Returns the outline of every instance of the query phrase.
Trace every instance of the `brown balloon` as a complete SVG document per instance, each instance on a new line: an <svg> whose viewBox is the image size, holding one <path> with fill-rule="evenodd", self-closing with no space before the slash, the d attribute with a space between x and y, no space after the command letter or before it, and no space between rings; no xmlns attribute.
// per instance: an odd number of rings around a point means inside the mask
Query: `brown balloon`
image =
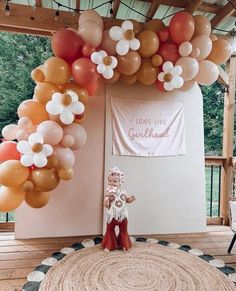
<svg viewBox="0 0 236 291"><path fill-rule="evenodd" d="M49 114L49 119L56 122L62 127L67 126L65 124L61 122L60 117L60 115L53 115Z"/></svg>
<svg viewBox="0 0 236 291"><path fill-rule="evenodd" d="M200 35L203 35L210 36L211 32L211 24L207 17L202 15L195 15L194 17L193 15L194 23L194 32L192 38L194 38Z"/></svg>
<svg viewBox="0 0 236 291"><path fill-rule="evenodd" d="M67 84L63 85L63 87L62 92L65 93L71 90L75 92L78 96L79 97L79 101L81 101L83 103L87 103L88 101L88 92L85 87L80 86L76 83L72 81L68 82Z"/></svg>
<svg viewBox="0 0 236 291"><path fill-rule="evenodd" d="M32 70L31 74L31 78L36 82L43 82L45 80L45 76L43 71L41 69L37 68L33 69L35 70Z"/></svg>
<svg viewBox="0 0 236 291"><path fill-rule="evenodd" d="M60 178L59 178L56 170L54 169L49 169L46 168L42 169L36 169L32 171L30 179L31 179L35 186L38 190L43 192L46 191L50 191L56 188L58 185L60 181Z"/></svg>
<svg viewBox="0 0 236 291"><path fill-rule="evenodd" d="M121 81L122 82L127 85L132 85L137 81L137 77L135 73L134 75L122 75L120 79Z"/></svg>
<svg viewBox="0 0 236 291"><path fill-rule="evenodd" d="M152 59L152 64L157 67L159 67L161 64L162 66L163 60L162 56L161 56L157 54L153 56Z"/></svg>
<svg viewBox="0 0 236 291"><path fill-rule="evenodd" d="M50 58L46 60L44 64L44 68L45 80L52 83L60 85L61 84L65 84L69 80L71 75L71 71L69 66L67 63L67 62L60 58L56 57L50 57Z"/></svg>
<svg viewBox="0 0 236 291"><path fill-rule="evenodd" d="M21 165L20 161L16 160L9 160L0 164L0 184L1 184L8 187L18 187L20 186L28 179L29 175L29 170L28 168Z"/></svg>
<svg viewBox="0 0 236 291"><path fill-rule="evenodd" d="M137 37L139 39L140 43L140 47L138 51L141 57L147 58L153 56L157 51L159 47L159 39L156 33L150 30L145 30L141 32Z"/></svg>
<svg viewBox="0 0 236 291"><path fill-rule="evenodd" d="M25 195L25 201L30 207L35 208L41 208L45 206L49 201L50 197L50 193L48 192L42 192L35 190L34 191L28 192Z"/></svg>
<svg viewBox="0 0 236 291"><path fill-rule="evenodd" d="M23 201L26 193L19 188L13 188L2 186L0 188L0 212L9 212L14 210L18 207L20 206L20 205Z"/></svg>
<svg viewBox="0 0 236 291"><path fill-rule="evenodd" d="M102 41L100 45L100 49L104 50L106 51L108 55L116 55L116 44L117 42L111 39L109 35L109 30L105 30L103 33L103 36Z"/></svg>
<svg viewBox="0 0 236 291"><path fill-rule="evenodd" d="M58 174L61 179L64 180L68 180L72 179L74 174L74 170L72 168L68 169L67 169L62 168L58 170Z"/></svg>
<svg viewBox="0 0 236 291"><path fill-rule="evenodd" d="M58 162L57 157L53 154L47 158L48 161L46 167L50 169L52 168L56 168L58 166Z"/></svg>
<svg viewBox="0 0 236 291"><path fill-rule="evenodd" d="M108 79L102 78L105 83L108 84L112 84L118 81L120 77L121 74L120 73L118 70L114 70L114 74L112 78L110 79Z"/></svg>
<svg viewBox="0 0 236 291"><path fill-rule="evenodd" d="M148 23L147 21L146 28L148 30L150 30L155 32L156 33L163 29L164 27L165 29L165 26L162 20L158 19L151 19Z"/></svg>
<svg viewBox="0 0 236 291"><path fill-rule="evenodd" d="M131 21L133 24L133 30L136 36L137 35L143 30L142 24L139 22L133 19L128 20Z"/></svg>
<svg viewBox="0 0 236 291"><path fill-rule="evenodd" d="M54 94L56 92L60 92L60 91L59 87L51 83L47 82L40 82L35 86L34 93L34 98L37 99L40 103L45 104L51 100L52 94Z"/></svg>
<svg viewBox="0 0 236 291"><path fill-rule="evenodd" d="M125 75L130 75L134 74L138 71L141 64L141 58L139 54L137 52L133 51L129 51L126 55L122 56L117 56L118 64L117 68L119 72Z"/></svg>
<svg viewBox="0 0 236 291"><path fill-rule="evenodd" d="M207 58L207 60L209 60L213 62L218 65L223 64L230 58L232 51L231 44L227 41L223 39L218 39L212 42L212 49L210 54Z"/></svg>
<svg viewBox="0 0 236 291"><path fill-rule="evenodd" d="M22 186L22 190L25 192L29 192L33 191L35 187L34 186L33 182L31 181L27 181L25 182L24 182Z"/></svg>
<svg viewBox="0 0 236 291"><path fill-rule="evenodd" d="M137 77L140 82L141 83L145 85L150 85L154 84L157 79L158 73L159 71L157 67L153 66L152 61L151 59L142 59L142 62L139 70L136 75L137 75Z"/></svg>

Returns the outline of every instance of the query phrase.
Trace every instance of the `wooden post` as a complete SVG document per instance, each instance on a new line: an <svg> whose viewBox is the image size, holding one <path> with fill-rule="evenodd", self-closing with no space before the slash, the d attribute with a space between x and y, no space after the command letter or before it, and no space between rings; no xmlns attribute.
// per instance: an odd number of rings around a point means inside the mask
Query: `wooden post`
<svg viewBox="0 0 236 291"><path fill-rule="evenodd" d="M234 133L234 114L235 92L235 86L236 64L236 57L231 57L229 64L229 81L228 92L225 93L224 100L224 113L223 136L223 156L225 159L224 165L222 168L222 175L221 198L221 213L223 220L224 225L229 225L229 198L231 194L232 172L232 159L233 155Z"/></svg>

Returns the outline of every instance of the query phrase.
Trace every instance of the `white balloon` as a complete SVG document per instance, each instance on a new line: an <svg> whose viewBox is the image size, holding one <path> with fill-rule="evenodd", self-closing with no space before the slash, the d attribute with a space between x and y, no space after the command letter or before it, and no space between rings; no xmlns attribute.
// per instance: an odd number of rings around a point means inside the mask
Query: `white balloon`
<svg viewBox="0 0 236 291"><path fill-rule="evenodd" d="M28 153L30 150L31 149L30 145L28 141L21 141L17 143L17 150L21 153Z"/></svg>
<svg viewBox="0 0 236 291"><path fill-rule="evenodd" d="M114 26L109 30L109 34L110 38L116 41L118 41L122 39L123 33L123 29L122 29L118 26Z"/></svg>
<svg viewBox="0 0 236 291"><path fill-rule="evenodd" d="M103 77L106 79L111 79L112 78L114 74L113 69L112 69L108 67L107 67L104 73L103 72Z"/></svg>
<svg viewBox="0 0 236 291"><path fill-rule="evenodd" d="M36 153L38 154L34 154L33 158L33 162L36 167L41 168L46 166L47 164L47 159L44 154L40 153Z"/></svg>
<svg viewBox="0 0 236 291"><path fill-rule="evenodd" d="M120 55L126 55L128 53L129 49L129 41L127 40L121 40L117 43L116 48L116 52Z"/></svg>
<svg viewBox="0 0 236 291"><path fill-rule="evenodd" d="M71 124L74 120L74 116L72 112L66 108L64 108L60 115L60 119L63 123L67 125Z"/></svg>
<svg viewBox="0 0 236 291"><path fill-rule="evenodd" d="M82 114L84 112L85 108L84 104L81 102L75 102L77 103L72 103L69 107L70 111L75 114Z"/></svg>
<svg viewBox="0 0 236 291"><path fill-rule="evenodd" d="M101 63L103 64L99 64L97 67L97 72L101 74L105 72L106 68L105 64Z"/></svg>
<svg viewBox="0 0 236 291"><path fill-rule="evenodd" d="M54 101L51 101L47 102L46 106L46 110L49 114L56 115L60 113L61 112L63 107L62 104L58 103Z"/></svg>
<svg viewBox="0 0 236 291"><path fill-rule="evenodd" d="M166 72L170 72L170 71L173 67L173 63L169 61L166 61L163 65L163 71Z"/></svg>
<svg viewBox="0 0 236 291"><path fill-rule="evenodd" d="M91 54L91 61L96 64L100 64L101 63L103 59L101 55L99 54L101 53L95 52Z"/></svg>
<svg viewBox="0 0 236 291"><path fill-rule="evenodd" d="M5 139L9 140L13 140L16 139L16 135L18 130L19 129L17 125L13 124L12 124L5 126L2 130L2 135Z"/></svg>
<svg viewBox="0 0 236 291"><path fill-rule="evenodd" d="M182 77L176 76L178 77L174 77L172 81L172 83L174 86L174 87L178 89L182 87L184 83L184 81Z"/></svg>
<svg viewBox="0 0 236 291"><path fill-rule="evenodd" d="M110 66L113 70L116 66L117 66L118 62L116 58L117 57L111 56L112 62Z"/></svg>
<svg viewBox="0 0 236 291"><path fill-rule="evenodd" d="M186 56L190 55L190 54L192 51L192 44L189 42L183 42L179 47L179 54L182 56Z"/></svg>
<svg viewBox="0 0 236 291"><path fill-rule="evenodd" d="M173 76L179 76L182 72L182 67L177 65L178 66L173 67L170 72L172 75Z"/></svg>
<svg viewBox="0 0 236 291"><path fill-rule="evenodd" d="M135 38L129 41L130 47L132 50L138 50L140 47L140 41L137 39Z"/></svg>
<svg viewBox="0 0 236 291"><path fill-rule="evenodd" d="M24 154L21 158L21 159L20 161L23 166L28 167L32 165L33 165L34 161L33 160L34 155L32 154Z"/></svg>
<svg viewBox="0 0 236 291"><path fill-rule="evenodd" d="M32 133L29 137L28 142L29 140L30 145L37 143L39 143L43 144L44 140L43 136L39 133L35 132L37 133Z"/></svg>
<svg viewBox="0 0 236 291"><path fill-rule="evenodd" d="M164 89L168 91L172 91L174 89L174 85L170 82L164 82Z"/></svg>
<svg viewBox="0 0 236 291"><path fill-rule="evenodd" d="M127 30L133 30L133 23L131 21L127 20L123 22L122 25L122 29L126 31Z"/></svg>

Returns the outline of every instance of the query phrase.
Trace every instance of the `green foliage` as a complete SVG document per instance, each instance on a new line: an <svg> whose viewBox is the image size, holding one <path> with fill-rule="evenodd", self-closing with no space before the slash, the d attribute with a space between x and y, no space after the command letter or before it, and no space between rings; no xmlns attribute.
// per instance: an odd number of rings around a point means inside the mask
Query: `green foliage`
<svg viewBox="0 0 236 291"><path fill-rule="evenodd" d="M4 126L8 124L14 123L18 120L17 111L18 106L23 100L32 98L35 85L31 78L30 74L32 70L43 63L47 58L51 56L50 42L48 38L18 34L13 34L1 32L0 35L0 132Z"/></svg>

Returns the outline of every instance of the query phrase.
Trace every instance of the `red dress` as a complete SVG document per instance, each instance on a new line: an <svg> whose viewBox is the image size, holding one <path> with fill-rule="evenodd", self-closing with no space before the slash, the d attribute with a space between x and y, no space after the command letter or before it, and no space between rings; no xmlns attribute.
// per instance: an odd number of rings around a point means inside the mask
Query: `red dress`
<svg viewBox="0 0 236 291"><path fill-rule="evenodd" d="M118 190L116 194L108 195L109 199L109 207L107 211L107 227L105 235L103 239L102 244L103 248L110 250L114 250L121 247L126 250L131 249L132 245L128 232L127 228L128 224L128 213L126 205L126 201L127 197L123 191ZM119 233L116 237L115 230L115 226L119 226Z"/></svg>

